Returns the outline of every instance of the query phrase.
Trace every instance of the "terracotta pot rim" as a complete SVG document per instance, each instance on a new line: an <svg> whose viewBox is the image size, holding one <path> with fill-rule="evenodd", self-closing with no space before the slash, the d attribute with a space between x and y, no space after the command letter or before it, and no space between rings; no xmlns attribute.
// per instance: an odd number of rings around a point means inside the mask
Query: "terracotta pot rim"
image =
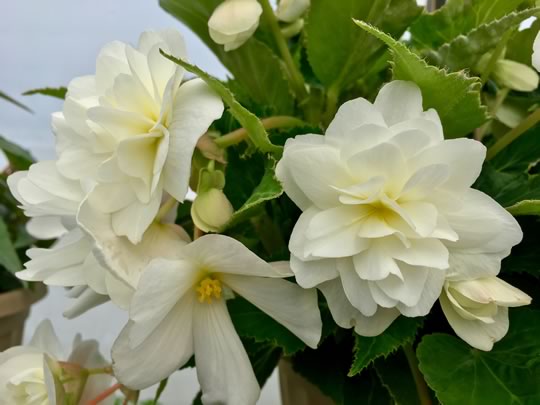
<svg viewBox="0 0 540 405"><path fill-rule="evenodd" d="M22 288L3 293L0 293L0 318L11 316L18 313L27 311L31 305L40 300L47 294L47 287L40 283L35 285L33 290Z"/></svg>

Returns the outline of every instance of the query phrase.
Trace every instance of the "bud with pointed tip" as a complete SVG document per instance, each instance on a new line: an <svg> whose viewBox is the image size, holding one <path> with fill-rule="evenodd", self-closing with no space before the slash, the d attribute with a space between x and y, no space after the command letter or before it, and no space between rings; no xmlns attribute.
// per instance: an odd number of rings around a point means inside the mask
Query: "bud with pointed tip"
<svg viewBox="0 0 540 405"><path fill-rule="evenodd" d="M224 46L225 51L235 50L241 46L251 37L258 27L260 18L263 11L261 6L257 0L226 0L217 7L214 11L208 22L209 32L211 38L217 43Z"/></svg>

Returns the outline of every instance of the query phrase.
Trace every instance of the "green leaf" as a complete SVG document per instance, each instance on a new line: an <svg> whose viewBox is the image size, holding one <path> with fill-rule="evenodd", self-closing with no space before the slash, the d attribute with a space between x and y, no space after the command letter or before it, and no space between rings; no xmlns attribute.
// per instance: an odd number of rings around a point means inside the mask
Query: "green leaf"
<svg viewBox="0 0 540 405"><path fill-rule="evenodd" d="M507 44L505 58L513 60L530 66L533 49L533 43L540 29L540 20L537 19L530 27L514 34Z"/></svg>
<svg viewBox="0 0 540 405"><path fill-rule="evenodd" d="M276 347L282 348L285 355L290 355L299 351L305 348L305 344L287 329L246 300L240 297L236 297L235 299L226 301L234 325L236 330L241 337L246 337L254 339L257 343L269 343Z"/></svg>
<svg viewBox="0 0 540 405"><path fill-rule="evenodd" d="M271 344L267 343L259 343L251 339L244 338L242 341L251 363L258 382L262 388L276 367L281 357L282 353L282 349Z"/></svg>
<svg viewBox="0 0 540 405"><path fill-rule="evenodd" d="M239 103L229 89L223 83L197 67L164 52L160 49L160 53L168 59L181 66L190 72L196 75L206 82L223 100L230 110L231 113L248 132L249 138L258 149L263 152L274 153L281 154L282 147L274 145L269 141L267 132L259 119Z"/></svg>
<svg viewBox="0 0 540 405"><path fill-rule="evenodd" d="M385 43L390 47L393 58L393 78L399 80L406 80L415 82L422 91L424 108L434 108L438 112L447 138L453 138L466 135L484 123L488 119L486 109L481 103L480 94L481 82L476 78L470 78L462 72L448 73L434 66L429 65L417 55L412 52L402 43L395 40L388 35L374 27L362 21L355 21L357 25Z"/></svg>
<svg viewBox="0 0 540 405"><path fill-rule="evenodd" d="M489 161L497 171L508 173L523 173L528 171L530 167L540 161L540 127L538 126L531 129L522 135L507 146L497 155L493 159Z"/></svg>
<svg viewBox="0 0 540 405"><path fill-rule="evenodd" d="M381 384L373 369L367 369L362 373L353 377L346 376L350 365L353 341L350 335L338 340L331 336L325 340L317 350L307 349L297 354L291 359L294 370L310 382L319 388L321 392L333 400L336 405L391 405L392 401L387 391Z"/></svg>
<svg viewBox="0 0 540 405"><path fill-rule="evenodd" d="M510 213L515 216L524 215L540 215L540 200L523 200L507 208Z"/></svg>
<svg viewBox="0 0 540 405"><path fill-rule="evenodd" d="M33 113L33 112L30 108L16 100L4 93L5 92L0 91L0 98L28 112Z"/></svg>
<svg viewBox="0 0 540 405"><path fill-rule="evenodd" d="M419 398L414 379L403 351L399 350L386 358L380 358L375 361L374 366L376 372L380 379L382 384L389 392L396 405L421 405Z"/></svg>
<svg viewBox="0 0 540 405"><path fill-rule="evenodd" d="M11 240L10 234L7 226L3 219L0 216L0 264L4 267L10 272L14 273L22 269L22 265L20 261L14 246Z"/></svg>
<svg viewBox="0 0 540 405"><path fill-rule="evenodd" d="M273 159L269 159L266 164L265 171L261 181L244 204L235 212L229 221L224 227L223 231L243 221L251 215L253 211L263 203L277 198L283 194L283 189L280 183L275 176L275 169L276 161Z"/></svg>
<svg viewBox="0 0 540 405"><path fill-rule="evenodd" d="M416 1L412 0L378 0L370 1L348 0L333 1L325 0L312 0L308 15L306 28L307 38L307 49L309 61L313 70L320 81L328 86L332 85L340 89L346 88L353 84L368 71L371 65L368 61L376 59L383 50L382 44L370 37L358 31L352 22L353 18L365 20L393 35L399 37L420 13L422 8L417 6Z"/></svg>
<svg viewBox="0 0 540 405"><path fill-rule="evenodd" d="M524 235L522 242L516 246L512 248L511 255L507 256L502 262L501 274L519 274L524 273L532 275L533 277L540 278L540 249L537 248L540 246L540 221L536 218L518 218L522 230ZM538 289L533 283L532 290ZM530 296L532 291L526 291Z"/></svg>
<svg viewBox="0 0 540 405"><path fill-rule="evenodd" d="M540 386L539 382L540 370L540 312L527 309L512 309L510 311L510 328L508 333L500 342L496 343L492 351L485 352L474 349L456 337L443 334L426 335L416 350L420 369L424 375L428 384L435 392L439 400L446 405L456 405L471 404L478 405L509 404L540 404Z"/></svg>
<svg viewBox="0 0 540 405"><path fill-rule="evenodd" d="M465 34L479 26L500 18L516 9L527 0L448 0L444 6L432 13L426 13L416 20L414 24L409 28L413 38L413 41L427 48L437 48L452 40L461 34Z"/></svg>
<svg viewBox="0 0 540 405"><path fill-rule="evenodd" d="M354 350L354 359L348 375L353 376L359 373L381 356L385 357L396 351L403 345L407 343L411 343L414 339L422 321L417 318L408 318L401 315L388 329L378 336L372 337L365 337L356 335Z"/></svg>
<svg viewBox="0 0 540 405"><path fill-rule="evenodd" d="M22 94L26 96L35 95L39 94L40 95L48 96L61 99L65 99L67 91L67 87L61 87L55 88L47 87L45 88L41 88L29 90Z"/></svg>
<svg viewBox="0 0 540 405"><path fill-rule="evenodd" d="M27 170L34 161L34 159L29 152L17 145L9 141L5 137L0 136L0 150L2 150L6 156L8 160L13 171Z"/></svg>
<svg viewBox="0 0 540 405"><path fill-rule="evenodd" d="M494 49L497 45L505 33L511 29L517 28L522 21L532 16L536 15L540 12L540 8L535 8L513 13L506 15L500 19L479 26L468 33L459 35L450 42L444 44L437 50L428 54L429 59L438 65L448 67L451 71L456 71L467 68L473 69L482 55Z"/></svg>
<svg viewBox="0 0 540 405"><path fill-rule="evenodd" d="M198 35L205 44L209 47L248 94L258 103L272 108L276 114L288 114L292 112L293 104L293 98L283 65L268 46L253 37L238 49L226 53L222 46L215 43L210 37L208 31L208 21L214 10L221 2L221 0L199 0L195 1L175 0L160 0L160 6L182 22Z"/></svg>

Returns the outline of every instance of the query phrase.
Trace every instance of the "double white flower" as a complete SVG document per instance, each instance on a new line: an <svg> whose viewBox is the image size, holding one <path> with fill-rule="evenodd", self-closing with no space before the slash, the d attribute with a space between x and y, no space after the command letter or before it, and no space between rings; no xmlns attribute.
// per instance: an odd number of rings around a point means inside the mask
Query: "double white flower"
<svg viewBox="0 0 540 405"><path fill-rule="evenodd" d="M121 333L113 348L114 373L124 385L136 389L145 388L167 377L184 364L195 354L198 376L203 392L202 401L206 404L221 404L250 405L255 403L259 396L260 390L249 360L231 321L225 300L233 297L235 293L243 297L290 330L310 347L315 348L321 336L322 325L315 290L305 290L292 283L278 278L289 275L280 271L281 266L272 266L259 258L238 241L223 235L205 235L179 250L180 258L176 260L157 259L151 262L143 274L130 306L130 321Z"/></svg>
<svg viewBox="0 0 540 405"><path fill-rule="evenodd" d="M199 78L182 83L184 70L158 53L160 49L186 60L185 44L181 36L175 29L158 32L146 32L141 35L137 48L117 41L106 45L97 58L96 75L75 78L69 85L63 112L53 114L53 125L57 138L58 168L62 175L70 179L80 181L91 191L89 198L99 211L111 215L111 225L116 235L125 236L135 245L141 241L144 233L152 223L159 210L165 193L182 202L187 192L191 169L191 160L197 142L214 120L220 117L224 108L221 99Z"/></svg>
<svg viewBox="0 0 540 405"><path fill-rule="evenodd" d="M82 368L97 368L109 365L99 352L97 341L82 341L79 335L75 338L71 354L66 355L52 327L51 322L47 320L40 323L33 337L27 346L17 346L0 353L0 405L57 405L57 389L55 385L55 369L49 366L54 365L59 361L64 361ZM86 382L79 403L85 403L92 399L109 387L112 381L112 376L102 374L90 376ZM115 402L112 398L101 403L106 405ZM75 381L71 383L71 387L77 388L79 384Z"/></svg>
<svg viewBox="0 0 540 405"><path fill-rule="evenodd" d="M423 111L421 91L411 82L393 81L382 88L373 104L361 98L343 104L324 135L303 135L287 141L283 158L277 165L277 174L286 192L303 211L290 239L291 267L299 284L307 288L316 286L324 293L336 323L345 328L355 327L357 333L370 336L380 334L400 313L410 317L426 315L441 293L447 272L457 270L498 272L501 261L522 238L521 230L514 218L488 196L471 188L481 170L486 148L479 142L468 139L444 140L442 127L437 112L433 110Z"/></svg>

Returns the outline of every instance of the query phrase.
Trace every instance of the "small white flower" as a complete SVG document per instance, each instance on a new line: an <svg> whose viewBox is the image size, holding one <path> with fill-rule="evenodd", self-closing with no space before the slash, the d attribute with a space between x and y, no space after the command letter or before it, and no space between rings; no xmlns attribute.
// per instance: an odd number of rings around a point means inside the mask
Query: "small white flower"
<svg viewBox="0 0 540 405"><path fill-rule="evenodd" d="M423 111L421 91L414 83L393 81L382 88L373 104L361 98L343 104L324 135L303 135L287 141L282 159L278 164L276 172L286 192L303 211L290 238L291 267L299 284L306 288L318 286L326 297L335 321L342 327L354 327L360 335L375 335L381 333L400 313L410 317L426 315L440 294L447 272L464 265L471 272L479 268L498 273L501 259L509 254L510 248L521 241L522 233L513 217L488 196L471 188L481 170L486 148L479 142L468 139L444 140L440 119L434 110Z"/></svg>
<svg viewBox="0 0 540 405"><path fill-rule="evenodd" d="M259 396L260 389L245 350L234 328L227 310L226 300L233 292L240 295L286 327L311 347L315 348L321 336L322 325L315 290L304 290L294 284L279 278L284 276L279 267L270 265L259 258L239 242L223 235L206 235L180 249L181 258L174 260L157 259L151 262L143 274L130 306L130 320L115 343L112 353L115 374L122 383L131 388L136 389L147 387L167 377L184 364L195 354L198 376L203 392L202 401L206 404L220 404L253 405Z"/></svg>
<svg viewBox="0 0 540 405"><path fill-rule="evenodd" d="M496 277L487 277L478 279L455 281L447 280L440 301L444 314L457 335L472 346L481 350L488 351L492 349L494 343L500 340L507 332L509 327L508 312L508 307L516 307L530 304L531 298L520 290Z"/></svg>
<svg viewBox="0 0 540 405"><path fill-rule="evenodd" d="M53 375L55 370L50 370L46 355L52 362L63 361L85 368L95 368L108 366L108 364L99 353L97 341L82 341L78 335L75 339L72 352L69 356L65 354L49 320L47 320L40 323L30 343L26 346L17 346L0 353L0 405L57 405L56 392ZM82 394L80 403L85 403L96 396L108 387L112 381L112 377L108 375L94 375L89 377ZM109 404L114 402L112 398L102 403Z"/></svg>
<svg viewBox="0 0 540 405"><path fill-rule="evenodd" d="M295 21L303 15L310 6L310 0L281 0L276 11L276 15L279 20L286 22L291 23Z"/></svg>
<svg viewBox="0 0 540 405"><path fill-rule="evenodd" d="M209 32L211 38L217 43L224 46L225 51L235 50L244 44L251 37L258 27L260 17L263 11L262 7L257 0L224 0L214 11L208 22Z"/></svg>
<svg viewBox="0 0 540 405"><path fill-rule="evenodd" d="M99 203L98 209L111 215L113 229L118 236L127 236L132 243L138 243L158 212L164 192L183 202L188 189L192 155L197 142L214 120L220 117L223 111L223 102L201 79L182 82L184 70L158 53L161 49L185 60L186 56L184 40L175 29L158 32L144 32L141 36L137 48L117 41L106 45L97 57L96 75L76 78L69 84L63 111L53 115L53 127L57 138L58 168L64 177L81 181Z"/></svg>

